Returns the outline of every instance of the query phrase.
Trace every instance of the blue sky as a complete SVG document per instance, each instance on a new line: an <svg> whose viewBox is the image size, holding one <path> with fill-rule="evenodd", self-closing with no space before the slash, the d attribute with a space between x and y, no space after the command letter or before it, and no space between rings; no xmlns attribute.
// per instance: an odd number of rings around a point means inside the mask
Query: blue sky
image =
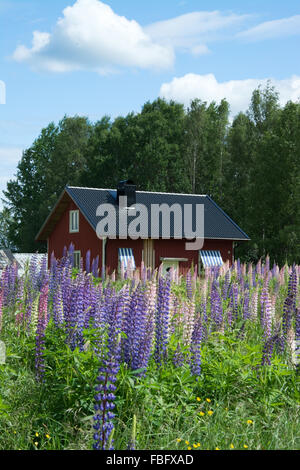
<svg viewBox="0 0 300 470"><path fill-rule="evenodd" d="M282 104L289 99L296 101L300 96L299 44L300 34L300 3L295 0L208 1L184 0L153 0L149 2L134 0L23 0L0 0L0 104L0 145L0 198L7 181L13 177L23 149L29 147L40 131L52 121L58 122L64 115L86 115L94 122L105 114L113 117L140 110L145 102L161 96L188 104L195 97L208 101L227 98L231 105L232 115L247 108L253 89L271 79L280 93Z"/></svg>

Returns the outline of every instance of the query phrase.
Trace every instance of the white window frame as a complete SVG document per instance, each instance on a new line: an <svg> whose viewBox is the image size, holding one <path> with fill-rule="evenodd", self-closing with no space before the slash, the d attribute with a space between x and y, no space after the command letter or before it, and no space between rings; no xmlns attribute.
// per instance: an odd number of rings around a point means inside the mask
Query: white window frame
<svg viewBox="0 0 300 470"><path fill-rule="evenodd" d="M75 250L73 254L74 258L73 258L74 260L74 268L76 269L80 269L81 253L81 251L79 250L76 251Z"/></svg>
<svg viewBox="0 0 300 470"><path fill-rule="evenodd" d="M79 210L71 210L69 213L69 232L72 233L78 233L79 231Z"/></svg>

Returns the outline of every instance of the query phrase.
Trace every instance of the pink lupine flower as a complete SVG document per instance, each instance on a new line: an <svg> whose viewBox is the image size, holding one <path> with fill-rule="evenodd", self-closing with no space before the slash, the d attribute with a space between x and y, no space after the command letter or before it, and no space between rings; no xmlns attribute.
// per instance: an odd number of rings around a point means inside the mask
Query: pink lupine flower
<svg viewBox="0 0 300 470"><path fill-rule="evenodd" d="M254 321L257 317L258 313L258 290L256 287L256 289L252 294L250 301L250 316Z"/></svg>

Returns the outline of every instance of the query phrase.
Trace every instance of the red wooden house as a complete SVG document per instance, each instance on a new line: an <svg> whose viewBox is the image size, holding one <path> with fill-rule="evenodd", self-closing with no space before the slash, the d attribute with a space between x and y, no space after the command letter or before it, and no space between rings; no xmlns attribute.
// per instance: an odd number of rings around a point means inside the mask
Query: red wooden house
<svg viewBox="0 0 300 470"><path fill-rule="evenodd" d="M176 194L138 191L132 182L126 181L119 184L117 190L76 187L66 187L59 199L38 233L35 241L47 241L49 264L52 252L57 259L62 257L64 249L72 243L75 248L74 256L77 265L81 257L84 258L90 249L92 260L99 256L99 269L104 268L109 275L120 268L120 263L130 257L137 268L141 266L142 260L147 267L158 268L162 263L165 270L172 266L184 274L190 269L192 264L198 267L219 264L228 260L231 264L234 259L234 251L235 243L249 240L249 238L227 214L207 195ZM117 227L115 235L107 232L107 236L99 238L97 234L97 226L100 219L97 215L97 209L100 205L109 204L115 207L117 213L119 209L119 197L125 195L128 199L128 215L130 219L130 208L134 208L136 204L141 204L150 210L153 205L176 206L183 209L189 204L192 208L198 204L204 206L204 245L201 250L186 250L186 244L189 240L184 237L185 231L181 236L174 230L175 219L171 217L170 239L165 239L160 227L154 238L149 235L134 239L121 237Z"/></svg>

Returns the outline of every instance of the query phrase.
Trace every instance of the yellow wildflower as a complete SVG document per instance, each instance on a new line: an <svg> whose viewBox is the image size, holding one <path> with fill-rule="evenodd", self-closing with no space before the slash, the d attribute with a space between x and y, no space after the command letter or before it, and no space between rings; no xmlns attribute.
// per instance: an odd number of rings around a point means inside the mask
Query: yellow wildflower
<svg viewBox="0 0 300 470"><path fill-rule="evenodd" d="M210 417L213 413L212 409L211 411L210 409L207 413Z"/></svg>
<svg viewBox="0 0 300 470"><path fill-rule="evenodd" d="M217 446L216 449L216 450L220 450Z"/></svg>
<svg viewBox="0 0 300 470"><path fill-rule="evenodd" d="M230 444L230 448L233 449L234 449L234 445L232 444Z"/></svg>
<svg viewBox="0 0 300 470"><path fill-rule="evenodd" d="M185 443L187 445L189 445L189 441L186 440Z"/></svg>
<svg viewBox="0 0 300 470"><path fill-rule="evenodd" d="M201 398L199 397L197 397L197 401L200 402L201 400Z"/></svg>
<svg viewBox="0 0 300 470"><path fill-rule="evenodd" d="M189 446L187 450L192 450L191 446L190 448Z"/></svg>
<svg viewBox="0 0 300 470"><path fill-rule="evenodd" d="M194 443L193 446L195 449L199 446L198 445Z"/></svg>
<svg viewBox="0 0 300 470"><path fill-rule="evenodd" d="M197 447L200 447L202 445L199 443L197 443Z"/></svg>
<svg viewBox="0 0 300 470"><path fill-rule="evenodd" d="M38 442L34 442L35 446L38 446Z"/></svg>
<svg viewBox="0 0 300 470"><path fill-rule="evenodd" d="M253 421L251 420L247 420L247 424L253 424Z"/></svg>
<svg viewBox="0 0 300 470"><path fill-rule="evenodd" d="M48 434L47 434L44 436L48 439L50 439L50 435Z"/></svg>
<svg viewBox="0 0 300 470"><path fill-rule="evenodd" d="M244 445L244 448L247 449L249 447L246 445Z"/></svg>
<svg viewBox="0 0 300 470"><path fill-rule="evenodd" d="M37 433L36 431L35 436L38 437L39 435L38 431Z"/></svg>
<svg viewBox="0 0 300 470"><path fill-rule="evenodd" d="M199 412L200 417L201 416L204 416L205 414L205 413L201 411L202 412Z"/></svg>
<svg viewBox="0 0 300 470"><path fill-rule="evenodd" d="M211 399L207 398L206 401L209 403L211 403Z"/></svg>

